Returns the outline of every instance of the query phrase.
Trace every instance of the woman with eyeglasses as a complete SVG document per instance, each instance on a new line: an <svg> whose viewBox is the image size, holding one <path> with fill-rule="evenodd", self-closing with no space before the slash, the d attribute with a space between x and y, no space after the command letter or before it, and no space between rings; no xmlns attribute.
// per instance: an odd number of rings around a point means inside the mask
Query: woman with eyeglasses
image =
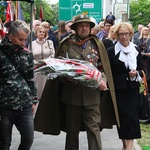
<svg viewBox="0 0 150 150"><path fill-rule="evenodd" d="M114 35L117 41L117 42L114 46L107 49L111 66L113 77L115 89L117 104L119 114L120 122L120 128L116 128L118 129L119 138L122 140L123 146L123 150L132 150L133 144L134 139L141 138L140 126L139 119L139 93L140 83L142 75L141 71L143 68L141 61L141 54L138 48L131 41L131 39L134 33L134 30L131 24L126 22L120 22L115 28Z"/></svg>

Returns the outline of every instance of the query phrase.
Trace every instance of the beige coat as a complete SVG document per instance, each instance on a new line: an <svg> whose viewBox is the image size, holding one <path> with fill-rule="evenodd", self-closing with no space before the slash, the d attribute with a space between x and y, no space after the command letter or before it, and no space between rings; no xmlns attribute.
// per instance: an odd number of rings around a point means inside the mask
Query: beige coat
<svg viewBox="0 0 150 150"><path fill-rule="evenodd" d="M32 51L34 59L34 61L35 67L37 63L38 65L38 61L48 58L53 58L55 54L55 50L53 44L54 43L50 40L45 40L42 44L37 41L39 40L36 40L32 42ZM44 88L46 82L46 78L45 77L40 75L41 74L34 74L34 77L35 85L37 89L37 95L38 99L40 99Z"/></svg>

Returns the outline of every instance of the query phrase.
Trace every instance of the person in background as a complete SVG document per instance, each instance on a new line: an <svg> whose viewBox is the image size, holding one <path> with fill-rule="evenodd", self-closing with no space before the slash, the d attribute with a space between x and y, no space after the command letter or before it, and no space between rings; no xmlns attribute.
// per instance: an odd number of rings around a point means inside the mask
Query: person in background
<svg viewBox="0 0 150 150"><path fill-rule="evenodd" d="M147 27L150 31L150 22L147 26Z"/></svg>
<svg viewBox="0 0 150 150"><path fill-rule="evenodd" d="M91 29L91 34L96 35L99 31L99 27L100 26L96 25Z"/></svg>
<svg viewBox="0 0 150 150"><path fill-rule="evenodd" d="M110 14L106 16L106 20L114 22L113 23L114 26L115 23L115 19L116 19L114 15L113 16L111 11Z"/></svg>
<svg viewBox="0 0 150 150"><path fill-rule="evenodd" d="M9 30L10 27L13 21L9 21L5 23L4 24L4 29L3 30L5 34L8 34Z"/></svg>
<svg viewBox="0 0 150 150"><path fill-rule="evenodd" d="M137 45L139 48L142 54L142 62L144 66L144 71L146 72L146 76L148 88L148 92L150 96L150 32L148 28L147 27L143 27L141 31L141 33L138 40L137 41ZM142 122L142 123L147 124L149 124L150 122L150 117L149 119Z"/></svg>
<svg viewBox="0 0 150 150"><path fill-rule="evenodd" d="M120 22L115 28L114 34L117 41L117 42L114 46L107 49L108 54L111 66L111 67L115 89L117 103L120 121L120 127L118 127L118 131L119 137L122 141L123 146L123 150L132 150L134 138L135 139L141 138L141 136L139 118L139 95L140 85L142 74L141 70L143 70L143 68L141 60L141 54L139 49L131 42L130 41L134 33L134 30L131 24L126 22Z"/></svg>
<svg viewBox="0 0 150 150"><path fill-rule="evenodd" d="M33 23L33 30L31 34L33 35L31 35L32 37L32 41L36 40L37 37L35 35L35 31L38 26L40 26L41 22L40 20L34 20ZM30 43L30 35L29 33L26 43L26 47L28 47Z"/></svg>
<svg viewBox="0 0 150 150"><path fill-rule="evenodd" d="M75 33L74 30L73 31L70 27L73 23L73 21L71 20L67 21L65 24L65 28L67 32L62 35L61 34L60 41L65 37L71 34L74 34Z"/></svg>
<svg viewBox="0 0 150 150"><path fill-rule="evenodd" d="M109 20L105 20L104 23L104 27L103 31L97 33L97 37L102 41L107 37L108 37L108 34L110 29L113 24L113 21Z"/></svg>
<svg viewBox="0 0 150 150"><path fill-rule="evenodd" d="M57 37L58 43L61 39L61 36L67 33L67 31L65 27L65 23L67 22L64 21L59 21L58 25L58 29L53 32L53 34Z"/></svg>
<svg viewBox="0 0 150 150"><path fill-rule="evenodd" d="M13 125L15 125L19 132L21 137L19 146L17 150L30 150L33 142L34 136L33 113L34 113L37 101L36 90L34 83L33 76L34 78L33 69L33 56L31 52L25 48L25 42L30 31L27 24L23 21L17 20L12 23L9 30L8 34L8 38L3 41L0 46L0 71L1 69L0 78L0 150L9 150L11 145L12 131Z"/></svg>
<svg viewBox="0 0 150 150"><path fill-rule="evenodd" d="M57 38L52 34L52 33L50 29L50 23L45 21L44 21L39 25L45 27L47 34L46 32L47 37L44 37L47 39L53 41L53 44L56 51L58 44Z"/></svg>
<svg viewBox="0 0 150 150"><path fill-rule="evenodd" d="M34 59L34 66L38 65L39 64L38 62L44 59L49 58L53 58L55 54L55 50L53 44L54 43L50 40L49 40L46 38L48 33L47 32L45 28L46 27L40 26L38 26L35 31L35 35L37 38L36 40L32 41L32 51ZM37 96L40 101L40 99L46 82L46 78L45 77L38 74L35 74L34 77L35 83L37 90Z"/></svg>
<svg viewBox="0 0 150 150"><path fill-rule="evenodd" d="M115 25L113 25L110 29L108 35L108 37L103 40L103 43L107 51L107 47L108 48L114 45L115 43L116 45L116 40L114 34L115 29Z"/></svg>
<svg viewBox="0 0 150 150"><path fill-rule="evenodd" d="M61 89L59 95L60 96L59 100L66 105L66 111L64 115L66 116L66 143L65 150L79 150L79 134L81 127L82 122L84 123L87 134L88 144L88 150L102 150L101 140L100 135L100 123L101 125L100 116L100 95L101 91L105 91L107 88L107 79L110 86L112 82L111 70L109 70L109 66L110 66L108 58L107 53L103 44L97 37L90 34L91 30L95 25L95 23L91 21L89 17L84 14L80 14L75 17L74 22L71 26L71 30L75 30L75 34L73 34L61 41L56 54L56 58L60 56L70 59L75 59L88 61L92 63L96 67L97 67L102 74L102 77L100 82L100 86L96 89L94 89L87 87L75 82L73 80L66 78L60 78L61 84ZM113 85L108 88L113 89ZM115 100L113 96L114 103L115 105ZM114 90L110 90L111 92ZM117 111L115 108L115 112Z"/></svg>
<svg viewBox="0 0 150 150"><path fill-rule="evenodd" d="M104 29L104 21L100 21L98 24L99 28L99 32L103 31Z"/></svg>
<svg viewBox="0 0 150 150"><path fill-rule="evenodd" d="M5 35L4 30L3 24L1 20L1 17L0 20L0 44L2 40Z"/></svg>
<svg viewBox="0 0 150 150"><path fill-rule="evenodd" d="M137 41L137 45L140 49L142 53L143 54L148 53L150 50L150 46L149 48L150 44L150 32L148 28L147 27L143 27L141 30L140 35Z"/></svg>
<svg viewBox="0 0 150 150"><path fill-rule="evenodd" d="M138 27L138 31L136 33L135 32L133 37L132 40L133 38L133 43L137 45L138 44L138 40L141 33L141 31L144 26L145 25L139 24Z"/></svg>
<svg viewBox="0 0 150 150"><path fill-rule="evenodd" d="M5 43L5 41L8 41L8 35L9 29L13 21L8 21L10 22L6 22L4 25L5 30L4 34L4 38L3 36L1 43Z"/></svg>

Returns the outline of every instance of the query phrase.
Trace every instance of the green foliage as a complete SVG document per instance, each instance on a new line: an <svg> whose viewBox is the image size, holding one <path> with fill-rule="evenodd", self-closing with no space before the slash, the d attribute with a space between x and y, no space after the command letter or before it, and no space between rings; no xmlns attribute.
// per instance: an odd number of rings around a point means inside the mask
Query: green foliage
<svg viewBox="0 0 150 150"><path fill-rule="evenodd" d="M25 20L25 21L29 23L30 21L30 16L31 4L23 1L20 2L21 7Z"/></svg>
<svg viewBox="0 0 150 150"><path fill-rule="evenodd" d="M140 124L142 137L141 139L138 139L138 143L141 147L146 146L150 146L150 125L149 124L145 125L144 124ZM142 83L141 82L140 91L140 92L143 91L144 87Z"/></svg>
<svg viewBox="0 0 150 150"><path fill-rule="evenodd" d="M50 5L49 3L44 0L34 0L34 8L37 8L35 9L34 9L36 13L35 19L39 19L40 10L40 6L42 6L43 10L44 18L44 20L49 20L52 26L53 25L59 24L58 23L58 4L54 4ZM29 23L30 21L31 8L31 4L24 1L20 1L21 8L25 19L25 22ZM5 20L5 15L4 13L6 9L4 6L0 6L1 14L0 12L0 17L4 22ZM15 1L14 3L16 3Z"/></svg>
<svg viewBox="0 0 150 150"><path fill-rule="evenodd" d="M131 0L130 7L130 19L129 19L132 23L134 28L137 28L138 24L142 24L146 26L150 21L150 8L149 10L150 6L150 0Z"/></svg>
<svg viewBox="0 0 150 150"><path fill-rule="evenodd" d="M138 143L141 147L144 146L150 146L150 126L148 123L147 125L141 124L140 127L141 125L141 130L142 138L140 139L138 139Z"/></svg>
<svg viewBox="0 0 150 150"><path fill-rule="evenodd" d="M1 14L0 12L0 17L3 22L5 21L5 8L6 10L5 6L0 6Z"/></svg>

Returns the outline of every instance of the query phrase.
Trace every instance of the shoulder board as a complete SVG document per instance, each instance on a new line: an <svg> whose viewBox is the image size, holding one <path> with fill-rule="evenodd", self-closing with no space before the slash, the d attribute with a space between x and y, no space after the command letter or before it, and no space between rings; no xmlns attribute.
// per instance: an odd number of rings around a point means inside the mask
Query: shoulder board
<svg viewBox="0 0 150 150"><path fill-rule="evenodd" d="M71 34L63 38L60 42L60 43L64 43L63 42L68 40L69 39L76 34Z"/></svg>
<svg viewBox="0 0 150 150"><path fill-rule="evenodd" d="M99 39L96 35L92 34L89 34L94 37L92 38Z"/></svg>

